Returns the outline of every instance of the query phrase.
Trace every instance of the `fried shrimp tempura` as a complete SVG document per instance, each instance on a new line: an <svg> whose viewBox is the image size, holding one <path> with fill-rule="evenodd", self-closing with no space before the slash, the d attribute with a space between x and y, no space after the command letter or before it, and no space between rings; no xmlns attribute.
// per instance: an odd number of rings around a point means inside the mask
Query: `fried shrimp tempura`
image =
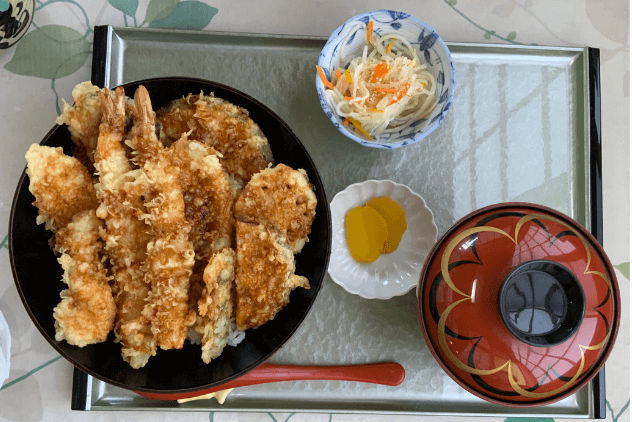
<svg viewBox="0 0 632 422"><path fill-rule="evenodd" d="M203 143L216 149L221 155L220 161L225 170L240 186L245 186L253 175L266 168L273 162L272 152L265 136L259 127L249 116L248 111L229 102L212 95L201 95L191 95L173 102L157 112L157 117L162 126L161 139L165 145L169 145L179 139L183 133L191 131L189 138Z"/></svg>
<svg viewBox="0 0 632 422"><path fill-rule="evenodd" d="M158 346L165 350L182 348L189 327L195 321L195 314L189 313L188 298L189 281L195 260L193 245L189 239L190 225L186 222L184 214L184 202L177 178L179 169L166 161L150 162L145 164L144 171L149 181L149 198L154 198L144 204L147 208L149 222L155 236L148 246L147 253L145 281L152 287L143 314L150 323Z"/></svg>
<svg viewBox="0 0 632 422"><path fill-rule="evenodd" d="M132 130L134 137L131 143L148 185L145 197L146 217L152 230L153 238L147 245L147 258L144 265L145 271L145 282L152 287L142 314L149 321L157 345L165 350L182 348L188 329L195 320L195 314L189 311L188 299L189 281L195 259L195 254L192 243L189 239L190 225L185 218L185 206L181 187L178 181L180 169L171 164L167 152L157 139L155 133L155 119L148 93L141 85L136 92L137 119Z"/></svg>
<svg viewBox="0 0 632 422"><path fill-rule="evenodd" d="M200 323L196 325L196 330L202 338L202 358L205 363L209 363L213 359L217 358L222 352L227 343L229 337L233 307L232 289L234 285L235 252L231 249L227 248L212 256L203 274L204 286L202 296L198 302L198 306L200 318Z"/></svg>
<svg viewBox="0 0 632 422"><path fill-rule="evenodd" d="M236 226L236 233L237 245L236 258L237 266L235 283L237 296L236 321L237 330L256 328L273 319L278 312L289 303L290 292L297 287L309 288L309 282L307 278L294 274L295 268L294 255L283 234L267 227L262 224L237 221Z"/></svg>
<svg viewBox="0 0 632 422"><path fill-rule="evenodd" d="M283 164L279 164L275 167L261 171L253 177L240 195L235 205L235 214L237 218L246 221L262 223L279 231L285 236L294 253L300 252L307 241L315 215L317 200L312 186L309 182L305 171L301 169L295 170Z"/></svg>
<svg viewBox="0 0 632 422"><path fill-rule="evenodd" d="M156 344L148 324L142 314L150 288L144 281L145 272L142 266L147 256L147 246L151 238L149 231L150 227L139 217L144 213L142 194L146 191L144 185L139 183L138 170L133 172L122 143L125 116L124 105L124 93L122 88L117 88L115 103L105 90L100 92L103 115L97 147L95 166L99 175L99 182L96 186L101 203L97 213L107 223L102 235L105 240L105 250L111 262L115 281L116 300L118 315L115 331L116 338L122 345L122 357L134 368L143 367L156 352Z"/></svg>
<svg viewBox="0 0 632 422"><path fill-rule="evenodd" d="M45 228L54 232L66 226L72 221L72 217L82 211L96 209L98 203L91 177L86 168L75 158L64 155L62 147L54 148L33 144L26 153L27 167L26 172L30 180L29 189L36 199L34 203L38 210L37 224L45 223Z"/></svg>
<svg viewBox="0 0 632 422"><path fill-rule="evenodd" d="M81 147L79 151L75 150L75 156L79 152L87 157L87 162L82 163L86 165L93 163L98 141L100 130L100 126L103 116L103 110L99 93L100 89L89 81L76 85L73 89L72 94L74 101L74 105L69 105L63 99L63 113L55 120L58 125L66 124L76 145ZM126 99L126 114L130 115L133 104L132 99ZM108 94L114 98L114 92L106 89Z"/></svg>
<svg viewBox="0 0 632 422"><path fill-rule="evenodd" d="M69 288L61 292L62 301L53 311L57 341L65 340L70 344L80 347L105 341L114 324L116 308L112 292L101 257L103 243L100 239L99 232L103 224L92 209L75 215L71 223L56 234L56 250L62 253L59 261L64 271L63 280Z"/></svg>

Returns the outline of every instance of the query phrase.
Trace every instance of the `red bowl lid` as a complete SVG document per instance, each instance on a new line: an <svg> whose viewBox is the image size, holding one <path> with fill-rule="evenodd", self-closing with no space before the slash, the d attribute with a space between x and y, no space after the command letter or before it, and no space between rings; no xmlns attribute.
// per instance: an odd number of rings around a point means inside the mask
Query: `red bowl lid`
<svg viewBox="0 0 632 422"><path fill-rule="evenodd" d="M620 295L614 271L605 253L595 238L578 223L560 212L539 205L522 203L506 203L483 208L463 218L445 233L428 256L422 272L418 292L418 314L427 344L438 362L455 381L472 393L488 401L509 406L536 406L555 402L575 392L594 376L605 362L614 344L620 321Z"/></svg>

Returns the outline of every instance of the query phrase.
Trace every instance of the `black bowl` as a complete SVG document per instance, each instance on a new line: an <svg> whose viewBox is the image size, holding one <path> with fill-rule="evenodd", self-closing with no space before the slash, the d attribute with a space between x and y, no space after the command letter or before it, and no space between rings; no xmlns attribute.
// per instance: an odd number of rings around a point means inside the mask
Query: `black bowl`
<svg viewBox="0 0 632 422"><path fill-rule="evenodd" d="M112 332L106 342L80 348L55 340L53 309L60 301L60 292L67 287L62 281L62 270L48 244L52 234L41 225L36 225L37 209L32 205L34 198L28 189L29 183L28 177L24 171L18 184L12 206L9 231L9 251L14 279L25 308L38 329L58 352L79 369L105 382L131 390L153 393L184 393L213 387L235 379L263 363L287 342L305 318L322 286L331 251L331 217L324 187L318 172L306 149L285 122L266 106L251 97L225 85L194 78L173 77L149 79L123 85L128 96L132 96L138 86L143 84L150 94L154 110L189 93L210 92L248 110L252 119L259 125L268 139L276 163L283 163L296 169L304 168L314 188L318 203L309 241L300 254L296 255L296 273L309 279L311 289L297 289L291 293L290 303L271 321L258 328L247 331L245 340L236 347L227 346L221 356L208 364L202 363L200 346L185 342L184 349L167 351L161 350L142 369L133 369L121 358L121 346L113 342ZM40 144L55 147L61 146L68 155L72 154L73 144L66 126L55 126Z"/></svg>

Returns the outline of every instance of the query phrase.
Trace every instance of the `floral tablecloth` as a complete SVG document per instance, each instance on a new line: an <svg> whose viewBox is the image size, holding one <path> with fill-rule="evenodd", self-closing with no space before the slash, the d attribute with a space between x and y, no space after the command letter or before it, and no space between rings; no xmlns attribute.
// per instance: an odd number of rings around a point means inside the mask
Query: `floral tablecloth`
<svg viewBox="0 0 632 422"><path fill-rule="evenodd" d="M0 336L8 324L11 349L0 355L0 364L10 358L10 371L6 380L0 367L0 421L54 421L135 419L139 421L229 421L293 421L306 420L327 421L386 420L391 417L343 414L217 413L177 413L139 412L132 415L112 412L71 412L72 366L60 357L35 328L23 307L12 278L7 248L7 233L10 207L16 184L25 165L24 155L30 144L41 140L51 127L61 108L61 98L69 98L74 85L90 78L93 31L94 25L164 28L178 28L244 32L276 33L327 36L342 22L355 14L385 7L410 13L431 24L445 41L598 47L601 55L604 247L616 268L623 300L623 321L616 346L607 364L607 421L629 420L629 307L629 182L629 98L630 94L629 47L629 3L624 0L448 0L429 2L394 0L387 4L374 1L350 0L346 1L288 2L277 0L256 3L242 0L94 0L36 0L33 21L26 35L15 45L0 52L0 301L0 310L6 322L0 317ZM409 417L397 418L406 421L448 420L453 418ZM9 0L0 0L0 12L8 8ZM539 419L507 418L513 422ZM489 421L506 419L472 418Z"/></svg>

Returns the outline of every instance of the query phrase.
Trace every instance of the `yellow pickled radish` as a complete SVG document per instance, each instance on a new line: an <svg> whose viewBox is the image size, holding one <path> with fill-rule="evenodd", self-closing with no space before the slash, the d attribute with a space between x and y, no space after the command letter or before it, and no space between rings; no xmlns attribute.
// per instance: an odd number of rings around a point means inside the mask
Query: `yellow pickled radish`
<svg viewBox="0 0 632 422"><path fill-rule="evenodd" d="M388 233L387 239L381 252L386 253L391 253L397 249L404 233L407 227L406 219L406 215L404 211L398 203L387 196L380 197L371 199L366 205L376 210L383 218L386 221Z"/></svg>
<svg viewBox="0 0 632 422"><path fill-rule="evenodd" d="M347 243L352 256L357 261L363 263L369 263L375 261L379 256L388 237L388 233L387 224L383 217L373 208L365 206L360 206L352 209L348 212L345 218L347 239Z"/></svg>

